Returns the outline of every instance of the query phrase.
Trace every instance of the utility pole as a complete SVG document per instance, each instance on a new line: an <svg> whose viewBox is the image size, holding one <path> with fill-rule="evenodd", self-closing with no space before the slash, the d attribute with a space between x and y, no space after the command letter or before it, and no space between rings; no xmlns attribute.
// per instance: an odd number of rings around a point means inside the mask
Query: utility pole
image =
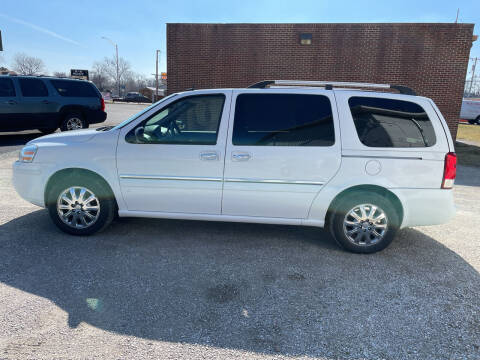
<svg viewBox="0 0 480 360"><path fill-rule="evenodd" d="M117 86L118 96L120 96L120 87L119 68L118 47L118 46L115 42L108 38L104 36L102 36L102 39L104 39L111 43L115 48L115 50L116 56L115 54L116 62L116 78Z"/></svg>
<svg viewBox="0 0 480 360"><path fill-rule="evenodd" d="M471 91L474 79L476 66L478 58L476 57L471 60L474 60L472 67L472 75L469 88L469 94L471 94Z"/></svg>
<svg viewBox="0 0 480 360"><path fill-rule="evenodd" d="M158 97L159 83L158 78L158 74L159 56L160 50L156 50L156 91L154 100L156 101Z"/></svg>
<svg viewBox="0 0 480 360"><path fill-rule="evenodd" d="M120 87L119 70L119 65L118 50L118 46L119 45L115 44L116 56L116 74L117 82L118 94L120 97Z"/></svg>

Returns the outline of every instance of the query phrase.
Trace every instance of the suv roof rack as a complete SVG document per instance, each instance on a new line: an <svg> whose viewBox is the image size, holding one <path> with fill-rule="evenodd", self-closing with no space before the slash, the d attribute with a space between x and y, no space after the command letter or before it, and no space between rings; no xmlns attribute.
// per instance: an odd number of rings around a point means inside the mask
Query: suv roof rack
<svg viewBox="0 0 480 360"><path fill-rule="evenodd" d="M336 87L369 88L374 89L393 89L399 91L399 93L409 95L416 95L416 92L412 89L406 86L401 85L383 84L368 83L348 82L319 81L311 81L289 80L264 80L248 86L248 88L265 88L272 85L287 86L295 86L318 87L323 87L327 90L330 90Z"/></svg>

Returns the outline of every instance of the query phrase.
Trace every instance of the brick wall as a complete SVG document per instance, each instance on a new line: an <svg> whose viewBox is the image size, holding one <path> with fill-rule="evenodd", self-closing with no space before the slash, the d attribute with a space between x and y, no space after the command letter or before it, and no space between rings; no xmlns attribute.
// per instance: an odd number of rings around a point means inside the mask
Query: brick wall
<svg viewBox="0 0 480 360"><path fill-rule="evenodd" d="M244 87L255 82L268 79L327 80L402 84L413 88L420 95L432 98L445 116L454 137L456 133L474 25L448 23L404 24L167 24L167 65L169 93L180 91L193 87L197 89L205 88ZM312 45L300 45L300 33L312 33Z"/></svg>

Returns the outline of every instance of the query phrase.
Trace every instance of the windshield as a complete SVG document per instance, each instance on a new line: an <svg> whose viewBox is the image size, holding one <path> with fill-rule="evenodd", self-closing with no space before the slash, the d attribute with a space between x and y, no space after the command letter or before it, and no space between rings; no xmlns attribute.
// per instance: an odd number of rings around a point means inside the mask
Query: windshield
<svg viewBox="0 0 480 360"><path fill-rule="evenodd" d="M125 126L154 107L161 103L162 103L171 98L177 95L176 93L168 96L149 106L137 113L132 116L114 127L113 126L113 130L119 129Z"/></svg>

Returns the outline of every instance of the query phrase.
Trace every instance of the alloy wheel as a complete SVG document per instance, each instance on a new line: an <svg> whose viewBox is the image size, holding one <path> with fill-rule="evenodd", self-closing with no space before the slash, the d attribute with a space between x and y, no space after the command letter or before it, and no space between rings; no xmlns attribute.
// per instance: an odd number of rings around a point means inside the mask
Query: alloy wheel
<svg viewBox="0 0 480 360"><path fill-rule="evenodd" d="M69 188L68 188L61 192L57 200L57 211L60 218L65 224L73 228L80 229L90 227L98 220L100 213L100 202L94 193L90 190L84 187L78 186L74 186Z"/></svg>
<svg viewBox="0 0 480 360"><path fill-rule="evenodd" d="M81 129L83 128L83 124L81 119L76 117L72 117L67 120L66 125L67 130L76 130Z"/></svg>
<svg viewBox="0 0 480 360"><path fill-rule="evenodd" d="M384 211L380 208L371 204L362 204L356 206L346 213L343 223L343 228L345 235L349 241L355 245L368 246L376 244L382 240L387 232L388 224L388 219Z"/></svg>

